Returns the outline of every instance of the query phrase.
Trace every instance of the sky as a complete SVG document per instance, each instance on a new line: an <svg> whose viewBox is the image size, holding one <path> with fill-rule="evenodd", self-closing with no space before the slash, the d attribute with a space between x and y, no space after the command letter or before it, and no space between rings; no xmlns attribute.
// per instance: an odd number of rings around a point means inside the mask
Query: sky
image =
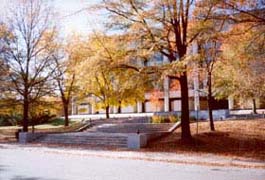
<svg viewBox="0 0 265 180"><path fill-rule="evenodd" d="M74 32L80 33L82 34L86 34L90 32L94 29L96 28L100 28L101 23L103 20L102 16L100 14L96 14L94 13L96 12L90 13L83 8L90 7L95 4L100 0L54 0L54 7L56 11L58 11L61 17L60 20L61 20L62 28L65 34L70 34Z"/></svg>
<svg viewBox="0 0 265 180"><path fill-rule="evenodd" d="M74 32L83 34L87 34L94 30L92 29L100 28L104 20L103 15L89 12L83 9L87 7L90 7L95 4L99 2L101 0L50 0L53 2L55 11L58 12L59 16L58 18L61 23L60 22L60 27L62 32L65 36L70 35ZM0 15L3 16L6 14L7 9L8 5L13 0L0 0ZM84 11L79 11L82 10Z"/></svg>

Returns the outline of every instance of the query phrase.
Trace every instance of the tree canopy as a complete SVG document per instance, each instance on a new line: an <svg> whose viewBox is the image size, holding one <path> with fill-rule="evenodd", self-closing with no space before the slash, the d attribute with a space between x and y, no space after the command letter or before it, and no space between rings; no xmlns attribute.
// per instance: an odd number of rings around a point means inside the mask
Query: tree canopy
<svg viewBox="0 0 265 180"><path fill-rule="evenodd" d="M143 100L145 91L147 90L148 78L135 70L123 68L118 66L121 62L123 63L127 62L127 65L131 60L130 51L129 46L122 41L120 36L110 36L100 33L96 33L83 43L83 49L79 49L78 53L87 55L80 61L80 65L78 67L79 71L77 72L78 84L84 97L90 95L94 96L91 103L96 105L99 109L101 108L106 109L106 115L109 119L109 110L110 106L121 106L133 104L138 100ZM133 65L137 67L137 64Z"/></svg>

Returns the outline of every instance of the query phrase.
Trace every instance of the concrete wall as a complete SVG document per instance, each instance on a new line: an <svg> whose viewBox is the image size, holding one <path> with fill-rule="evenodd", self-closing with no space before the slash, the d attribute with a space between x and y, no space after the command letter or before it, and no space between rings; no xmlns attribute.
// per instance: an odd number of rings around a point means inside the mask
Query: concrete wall
<svg viewBox="0 0 265 180"><path fill-rule="evenodd" d="M253 110L251 109L243 109L239 110L230 110L230 115L239 115L252 114L253 112ZM260 114L265 114L265 109L257 109L257 113Z"/></svg>
<svg viewBox="0 0 265 180"><path fill-rule="evenodd" d="M136 134L128 134L127 145L128 148L131 149L138 149L143 148L147 146L148 142L152 140L167 134L170 132L155 132L157 133L152 133Z"/></svg>
<svg viewBox="0 0 265 180"><path fill-rule="evenodd" d="M20 132L19 135L19 143L24 144L32 142L42 136L44 133L34 133L24 132Z"/></svg>
<svg viewBox="0 0 265 180"><path fill-rule="evenodd" d="M216 120L222 120L226 119L229 115L229 110L213 110L213 119ZM209 119L208 111L206 110L200 110L202 111L198 111L198 114L197 113L197 111L191 111L190 114L191 117L195 117L197 120L197 115L198 115L198 120L199 119L203 119L204 120Z"/></svg>

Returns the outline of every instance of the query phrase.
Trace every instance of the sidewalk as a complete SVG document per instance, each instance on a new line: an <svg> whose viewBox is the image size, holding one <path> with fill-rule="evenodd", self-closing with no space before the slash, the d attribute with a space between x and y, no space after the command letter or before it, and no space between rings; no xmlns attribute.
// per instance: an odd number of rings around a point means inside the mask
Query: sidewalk
<svg viewBox="0 0 265 180"><path fill-rule="evenodd" d="M33 144L28 145L10 144L0 144L0 148L13 149L18 148L22 149L26 151L35 151L47 153L61 153L74 156L80 156L101 157L119 159L142 160L149 161L170 163L185 164L189 164L205 166L228 167L248 168L261 169L265 169L265 161L258 161L250 159L242 158L236 158L223 156L219 156L212 154L184 154L152 152L135 151L121 150L111 150L89 149L74 147L61 147L57 146L51 147L47 147L36 145L31 145Z"/></svg>

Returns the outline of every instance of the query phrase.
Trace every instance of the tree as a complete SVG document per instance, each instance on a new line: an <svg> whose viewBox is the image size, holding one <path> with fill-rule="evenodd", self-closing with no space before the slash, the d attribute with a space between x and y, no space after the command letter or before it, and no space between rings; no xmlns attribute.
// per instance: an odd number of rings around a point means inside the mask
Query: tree
<svg viewBox="0 0 265 180"><path fill-rule="evenodd" d="M190 140L191 136L189 122L189 113L187 71L188 66L183 62L187 56L188 47L199 34L201 29L195 29L199 31L191 31L190 26L190 21L192 18L192 10L195 5L194 0L179 0L137 1L127 0L123 1L115 0L103 0L99 6L106 9L109 13L110 23L109 22L110 27L114 27L131 37L132 40L137 49L149 49L149 50L162 53L174 67L180 67L173 65L179 62L182 66L181 70L174 69L177 74L169 75L179 80L181 88L181 118L182 140ZM205 14L210 14L212 10L213 4L209 1L202 11L209 12Z"/></svg>
<svg viewBox="0 0 265 180"><path fill-rule="evenodd" d="M206 95L207 93L208 111L211 131L215 130L213 118L213 94L212 85L213 87L213 81L212 77L214 72L213 72L215 68L215 65L220 58L220 53L221 53L220 49L222 41L222 38L224 31L225 24L227 23L225 19L221 21L211 20L207 20L207 27L204 32L203 32L199 35L197 40L198 46L198 54L199 56L198 61L195 66L203 71L206 72L207 82L207 88Z"/></svg>
<svg viewBox="0 0 265 180"><path fill-rule="evenodd" d="M5 91L6 93L6 88L8 84L7 83L8 76L9 72L7 67L1 59L0 60L0 68L1 66L0 71L0 90L1 92L0 99L3 98Z"/></svg>
<svg viewBox="0 0 265 180"><path fill-rule="evenodd" d="M252 73L256 71L252 66L258 62L257 60L262 52L264 51L260 45L254 43L256 47L260 47L259 48L257 53L257 48L253 48L251 44L257 40L261 39L261 42L264 38L264 24L265 20L264 5L263 1L255 0L245 0L239 1L231 0L223 1L219 0L221 1L216 1L216 8L219 10L210 17L216 21L221 20L221 21L225 20L227 25L226 31L228 31L225 37L226 41L224 45L223 44L224 49L223 53L226 58L230 59L230 61L225 60L225 63L220 63L218 68L217 77L217 83L216 85L218 92L219 97L225 97L229 94L232 96L239 96L239 94L245 98L253 98L253 112L256 113L255 106L255 97L259 97L263 89L260 85L260 78L254 78L255 74ZM249 61L245 59L254 59L251 63L253 65L246 65ZM253 86L254 82L258 83L257 86ZM254 87L259 87L259 89L254 90ZM227 73L222 75L220 72ZM246 42L246 37L249 39ZM257 64L262 64L262 61ZM237 72L238 69L242 72ZM234 58L232 60L232 53ZM241 46L241 49L237 48ZM238 62L232 62L236 60ZM242 73L241 77L239 73ZM252 34L251 37L248 35ZM233 44L233 46L229 45Z"/></svg>
<svg viewBox="0 0 265 180"><path fill-rule="evenodd" d="M63 105L64 114L65 120L65 126L69 126L69 107L70 101L74 92L76 91L76 68L78 61L77 56L76 58L74 50L75 51L74 47L76 44L76 42L74 42L74 37L72 37L73 39L65 45L61 44L63 43L58 43L59 40L57 40L52 48L57 50L56 51L53 55L54 67L51 67L55 69L54 70L53 77L56 82L60 95L61 101Z"/></svg>
<svg viewBox="0 0 265 180"><path fill-rule="evenodd" d="M105 109L106 113L106 118L109 118L109 111L111 106L118 106L118 110L123 105L127 105L135 103L137 100L141 100L143 99L147 80L140 74L131 69L118 68L117 64L121 62L130 61L131 57L130 55L129 46L120 40L125 37L119 36L115 36L107 35L100 33L95 33L89 38L88 42L83 42L83 48L79 48L78 54L84 54L84 56L80 58L80 63L78 67L78 85L86 98L88 96L93 96L94 98L89 97L92 101L92 104L94 104L100 109Z"/></svg>
<svg viewBox="0 0 265 180"><path fill-rule="evenodd" d="M234 25L229 33L234 34L226 39L223 44L222 47L223 60L219 63L218 70L215 75L217 80L215 86L220 97L228 97L226 96L240 97L246 99L252 98L253 104L253 113L256 113L256 98L262 97L264 93L264 81L265 63L264 59L265 55L265 49L264 40L265 42L264 26L253 27L249 29L252 24L246 23ZM237 32L242 32L241 34Z"/></svg>
<svg viewBox="0 0 265 180"><path fill-rule="evenodd" d="M86 97L90 96L90 103L97 106L99 109L103 108L106 112L106 118L109 119L109 112L110 106L113 102L113 88L111 85L111 73L109 70L110 61L103 56L106 51L105 50L102 41L99 37L99 35L94 36L96 37L90 39L89 42L84 41L80 43L79 49L76 53L76 56L79 57L80 64L76 67L80 70L77 71L78 86L80 87L80 91L83 97L88 98Z"/></svg>
<svg viewBox="0 0 265 180"><path fill-rule="evenodd" d="M50 6L42 0L26 0L17 2L10 11L10 13L5 24L10 34L10 38L1 38L1 44L5 47L5 51L1 53L1 56L10 71L10 85L9 90L18 94L14 96L23 104L23 131L27 133L28 129L29 113L30 104L49 93L49 82L52 72L49 67L52 62L51 57L52 52L48 52L49 46L49 42L53 42L55 27L51 20L52 16L52 12Z"/></svg>
<svg viewBox="0 0 265 180"><path fill-rule="evenodd" d="M114 75L114 78L112 82L113 83L114 97L116 99L114 105L118 107L118 113L121 113L121 107L124 106L131 105L137 103L137 101L143 101L144 99L144 95L145 91L151 87L151 85L148 79L145 75L138 73L131 69L118 69L114 68L111 70Z"/></svg>
<svg viewBox="0 0 265 180"><path fill-rule="evenodd" d="M233 22L238 23L253 23L256 25L264 25L265 19L264 11L265 5L264 1L260 0L239 0L241 1L233 0L228 0L222 1L224 0L219 0L217 1L216 2L216 7L217 7L219 11L218 16L213 16L214 19L228 19ZM222 14L221 16L219 15Z"/></svg>
<svg viewBox="0 0 265 180"><path fill-rule="evenodd" d="M0 99L4 98L4 95L6 92L8 85L9 70L7 65L5 63L1 56L0 57L0 90L1 92ZM10 33L5 24L1 23L0 24L0 40L4 39L9 40L12 38ZM4 45L2 44L0 44L0 54L4 53L6 50Z"/></svg>

